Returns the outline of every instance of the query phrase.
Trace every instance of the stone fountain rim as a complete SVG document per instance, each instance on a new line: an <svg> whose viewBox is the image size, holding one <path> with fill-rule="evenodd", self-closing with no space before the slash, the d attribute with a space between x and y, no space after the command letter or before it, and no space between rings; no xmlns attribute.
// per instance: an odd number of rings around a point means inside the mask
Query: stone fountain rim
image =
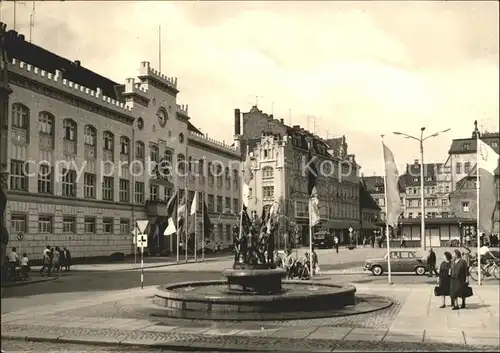
<svg viewBox="0 0 500 353"><path fill-rule="evenodd" d="M244 295L231 294L209 295L189 293L184 293L174 292L175 289L186 287L197 287L207 285L227 285L227 281L223 280L210 280L208 281L195 281L179 282L156 287L155 297L174 300L180 300L190 302L238 304L261 303L275 301L291 301L305 299L313 300L315 298L329 297L336 294L344 294L349 292L354 295L356 292L356 287L349 284L334 284L311 282L293 280L283 281L282 284L297 284L303 286L330 287L333 291L329 292L324 292L318 293L312 292L305 294L290 294L286 296L278 294L262 295Z"/></svg>

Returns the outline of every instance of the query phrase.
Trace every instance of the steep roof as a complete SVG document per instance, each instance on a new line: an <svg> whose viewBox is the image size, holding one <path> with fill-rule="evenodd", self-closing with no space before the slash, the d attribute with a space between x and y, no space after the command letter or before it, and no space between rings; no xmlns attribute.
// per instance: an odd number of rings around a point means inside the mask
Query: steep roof
<svg viewBox="0 0 500 353"><path fill-rule="evenodd" d="M472 138L453 139L449 150L449 154L466 154L475 153L477 149L477 141L475 137L470 137ZM480 136L481 140L492 147L499 154L500 137L500 133L496 132L494 133L485 133Z"/></svg>
<svg viewBox="0 0 500 353"><path fill-rule="evenodd" d="M365 185L363 185L363 182L360 182L360 188L359 192L361 209L368 209L380 211L381 209L378 205L377 203L370 194Z"/></svg>

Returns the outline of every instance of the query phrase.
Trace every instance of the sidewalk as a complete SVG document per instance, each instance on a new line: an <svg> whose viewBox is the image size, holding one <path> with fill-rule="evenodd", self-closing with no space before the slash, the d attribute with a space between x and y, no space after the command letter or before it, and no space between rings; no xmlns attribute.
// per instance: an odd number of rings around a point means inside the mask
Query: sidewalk
<svg viewBox="0 0 500 353"><path fill-rule="evenodd" d="M140 258L137 263L118 263L96 264L79 264L71 266L71 272L74 271L124 271L141 270ZM223 256L219 257L215 257L205 258L204 262L200 261L195 262L193 259L189 259L187 263L185 261L182 257L178 263L174 260L164 261L160 262L144 263L143 266L144 269L158 268L170 266L185 266L191 264L204 264L210 262L214 262L227 260L228 258L232 258L232 256ZM32 266L32 270L37 271L41 270L41 266ZM179 268L175 269L179 271Z"/></svg>
<svg viewBox="0 0 500 353"><path fill-rule="evenodd" d="M2 281L1 286L3 288L7 288L16 286L20 286L49 281L54 280L59 277L44 277L35 272L36 273L30 273L30 278L29 276L28 280L18 281L13 282L9 281Z"/></svg>
<svg viewBox="0 0 500 353"><path fill-rule="evenodd" d="M490 350L499 348L499 292L497 287L474 287L474 296L468 300L468 309L453 311L449 308L439 309L440 299L433 296L433 286L419 284L402 286L376 285L357 285L358 293L367 293L394 297L401 301L394 313L389 315L383 311L375 313L373 318L364 323L365 327L360 326L357 315L341 318L343 324L334 324L331 319L297 320L286 322L225 322L164 320L159 322L129 314L121 317L112 309L104 309L105 306L122 308L141 305L154 293L156 287L93 294L76 301L62 301L57 304L27 308L2 315L2 338L70 343L87 343L157 347L176 349L189 346L191 350L211 348L218 350L235 351L243 349L258 351L284 350L291 351L323 352L339 349L374 349L395 350L416 348L430 350ZM378 317L390 318L384 325L380 324ZM367 328L368 321L379 322ZM103 317L96 313L107 312ZM88 312L90 316L83 316Z"/></svg>

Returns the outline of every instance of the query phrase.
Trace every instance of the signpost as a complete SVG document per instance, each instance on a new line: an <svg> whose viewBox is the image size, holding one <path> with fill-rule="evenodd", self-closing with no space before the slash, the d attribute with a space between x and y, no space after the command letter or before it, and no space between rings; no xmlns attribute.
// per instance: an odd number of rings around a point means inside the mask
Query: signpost
<svg viewBox="0 0 500 353"><path fill-rule="evenodd" d="M144 265L143 261L144 247L147 247L147 234L145 234L145 232L149 222L146 220L140 220L138 221L137 222L137 227L134 231L138 228L139 232L140 232L135 239L136 246L140 247L141 259L141 289L143 289L144 281Z"/></svg>
<svg viewBox="0 0 500 353"><path fill-rule="evenodd" d="M139 231L137 227L135 227L132 233L133 237L134 251L134 264L138 263L137 262L137 237L139 233Z"/></svg>

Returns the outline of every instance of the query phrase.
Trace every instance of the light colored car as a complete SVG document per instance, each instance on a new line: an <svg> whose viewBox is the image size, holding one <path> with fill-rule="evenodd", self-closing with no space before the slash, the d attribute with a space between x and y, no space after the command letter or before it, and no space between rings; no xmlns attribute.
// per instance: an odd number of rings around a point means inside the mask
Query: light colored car
<svg viewBox="0 0 500 353"><path fill-rule="evenodd" d="M411 273L413 272L417 275L421 276L426 274L427 270L427 260L421 256L419 252L410 250L390 250L391 264L391 272L404 273ZM366 271L371 271L375 276L379 276L388 271L387 255L383 258L366 260L365 264L363 268Z"/></svg>

